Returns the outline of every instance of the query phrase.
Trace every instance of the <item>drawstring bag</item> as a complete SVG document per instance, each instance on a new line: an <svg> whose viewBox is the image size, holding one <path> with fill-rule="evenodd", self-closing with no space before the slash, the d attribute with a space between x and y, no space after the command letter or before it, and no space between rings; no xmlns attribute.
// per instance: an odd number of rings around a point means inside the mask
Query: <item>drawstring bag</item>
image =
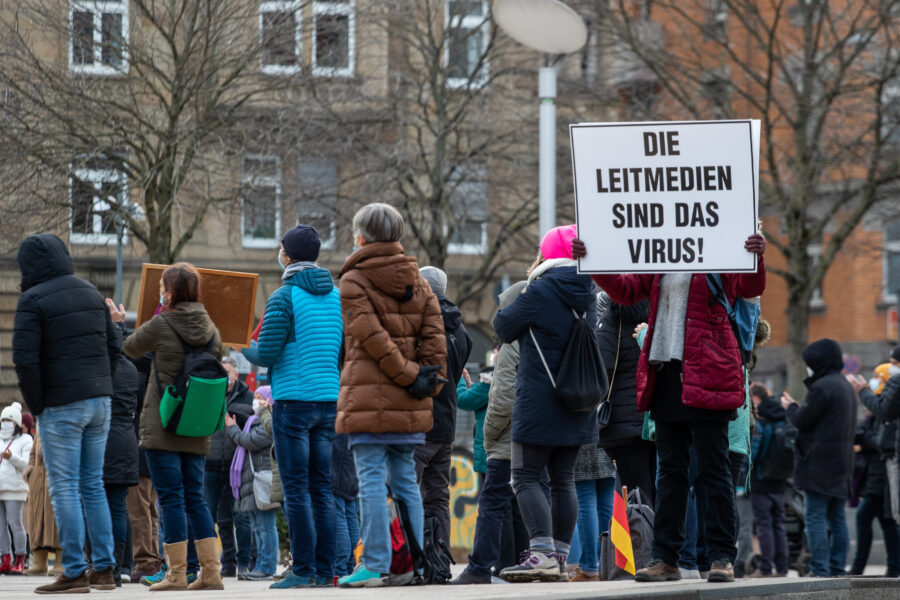
<svg viewBox="0 0 900 600"><path fill-rule="evenodd" d="M560 400L567 409L573 412L588 412L597 410L600 404L608 394L609 384L604 364L592 329L586 319L586 315L580 315L572 309L575 318L575 322L562 358L561 366L555 379L552 373L531 327L529 332L550 380L555 390L555 397ZM608 413L605 419L608 424L609 418Z"/></svg>

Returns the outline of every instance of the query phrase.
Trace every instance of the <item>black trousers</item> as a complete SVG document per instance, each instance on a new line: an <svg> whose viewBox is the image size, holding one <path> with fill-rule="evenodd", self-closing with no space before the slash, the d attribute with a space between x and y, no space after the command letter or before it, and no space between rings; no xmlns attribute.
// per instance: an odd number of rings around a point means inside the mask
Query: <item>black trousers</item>
<svg viewBox="0 0 900 600"><path fill-rule="evenodd" d="M659 473L654 530L653 556L671 565L677 565L685 533L684 526L690 488L689 471L691 446L695 448L698 470L697 482L702 491L705 501L704 516L704 535L711 562L722 559L734 562L736 555L736 524L735 497L729 457L728 421L698 421L676 422L657 421L656 427Z"/></svg>
<svg viewBox="0 0 900 600"><path fill-rule="evenodd" d="M419 483L425 517L433 516L437 522L438 537L444 540L449 548L451 523L450 510L450 476L452 457L452 443L426 442L426 444L417 446L414 455L417 478Z"/></svg>
<svg viewBox="0 0 900 600"><path fill-rule="evenodd" d="M621 484L631 490L639 487L652 507L655 501L656 493L656 470L657 460L656 447L654 443L646 440L639 440L623 445L604 449L616 464Z"/></svg>

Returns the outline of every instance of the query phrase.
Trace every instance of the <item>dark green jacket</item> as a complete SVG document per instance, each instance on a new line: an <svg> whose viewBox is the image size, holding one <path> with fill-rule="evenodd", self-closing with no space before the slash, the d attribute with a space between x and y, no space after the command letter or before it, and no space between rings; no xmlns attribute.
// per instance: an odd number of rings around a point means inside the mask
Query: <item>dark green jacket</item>
<svg viewBox="0 0 900 600"><path fill-rule="evenodd" d="M474 434L474 444L473 451L475 472L485 473L487 460L484 445L484 435L483 431L485 415L489 397L490 385L481 382L475 383L471 387L467 387L465 379L460 379L457 389L457 404L459 409L471 411L475 413L476 422Z"/></svg>

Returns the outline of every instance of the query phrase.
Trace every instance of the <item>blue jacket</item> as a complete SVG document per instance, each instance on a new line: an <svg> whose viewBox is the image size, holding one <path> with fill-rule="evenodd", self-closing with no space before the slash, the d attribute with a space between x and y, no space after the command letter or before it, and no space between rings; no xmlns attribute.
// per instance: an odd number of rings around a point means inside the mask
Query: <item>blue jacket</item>
<svg viewBox="0 0 900 600"><path fill-rule="evenodd" d="M340 388L338 363L343 331L339 292L333 284L332 277L326 269L313 268L295 273L285 281L284 285L274 292L267 302L258 342L252 342L251 347L242 351L249 362L269 368L273 401L327 401L336 402Z"/></svg>
<svg viewBox="0 0 900 600"><path fill-rule="evenodd" d="M494 321L495 330L501 342L508 343L518 340L520 345L520 359L517 371L515 400L512 418L512 442L552 446L573 446L598 442L598 426L596 410L578 413L569 411L555 396L553 387L528 330L533 330L554 377L559 371L569 337L575 323L574 309L580 314L586 312L588 321L596 328L597 312L593 281L589 276L577 274L574 266L561 266L548 270L538 277L507 307L499 311Z"/></svg>

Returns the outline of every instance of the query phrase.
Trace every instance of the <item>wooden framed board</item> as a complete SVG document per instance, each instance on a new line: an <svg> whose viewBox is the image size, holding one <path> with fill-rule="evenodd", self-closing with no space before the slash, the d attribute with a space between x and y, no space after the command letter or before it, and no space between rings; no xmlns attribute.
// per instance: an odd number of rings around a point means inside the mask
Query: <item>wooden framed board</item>
<svg viewBox="0 0 900 600"><path fill-rule="evenodd" d="M255 307L259 274L197 268L201 278L199 302L203 303L212 320L219 330L223 345L238 348L249 347L251 334L254 327ZM153 317L159 302L159 281L167 265L144 263L142 267L141 285L136 323L136 328Z"/></svg>

